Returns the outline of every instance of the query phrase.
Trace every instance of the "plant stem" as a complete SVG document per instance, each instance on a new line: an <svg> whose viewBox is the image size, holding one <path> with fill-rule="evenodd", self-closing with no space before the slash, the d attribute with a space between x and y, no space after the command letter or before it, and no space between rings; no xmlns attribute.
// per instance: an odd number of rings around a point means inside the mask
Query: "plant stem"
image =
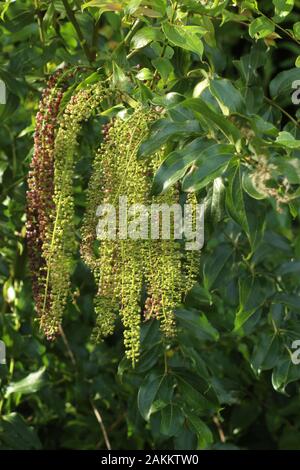
<svg viewBox="0 0 300 470"><path fill-rule="evenodd" d="M286 35L292 40L298 44L299 46L300 42L296 37L295 37L287 30L270 18L260 11L259 12L262 16L268 20L273 24L275 28L277 28Z"/></svg>
<svg viewBox="0 0 300 470"><path fill-rule="evenodd" d="M282 112L290 121L294 123L294 125L300 128L300 125L296 119L291 116L288 112L284 110L281 106L271 99L267 97L264 97L265 101L266 101L272 106L276 108Z"/></svg>
<svg viewBox="0 0 300 470"><path fill-rule="evenodd" d="M171 20L171 24L175 20L176 12L178 6L178 2L176 0L174 4ZM158 72L159 71L155 70L150 86L151 89L153 89L156 80L158 76ZM167 48L168 43L166 41L162 49L160 57L163 58Z"/></svg>
<svg viewBox="0 0 300 470"><path fill-rule="evenodd" d="M111 446L109 438L100 412L97 408L95 403L92 397L91 396L89 400L91 405L91 406L98 423L99 423L101 430L105 443L107 450L111 450ZM61 324L59 330L62 337L63 342L65 346L69 357L73 366L76 370L78 372L76 359L74 355L68 340Z"/></svg>
<svg viewBox="0 0 300 470"><path fill-rule="evenodd" d="M43 14L41 10L40 9L39 0L35 0L34 4L35 4L36 15L37 19L39 34L42 47L44 48L45 44L45 35L43 21ZM46 75L48 71L48 67L46 63L44 66L44 72Z"/></svg>
<svg viewBox="0 0 300 470"><path fill-rule="evenodd" d="M226 437L222 428L219 418L216 416L214 416L213 419L213 421L217 428L219 434L220 440L223 443L227 442L226 441Z"/></svg>
<svg viewBox="0 0 300 470"><path fill-rule="evenodd" d="M101 415L95 404L94 400L91 397L90 401L93 411L102 431L102 432L107 450L111 450L111 445L107 434L106 429L103 422Z"/></svg>
<svg viewBox="0 0 300 470"><path fill-rule="evenodd" d="M68 353L70 359L74 367L76 367L77 366L75 357L73 353L69 343L67 339L64 331L61 325L60 324L59 331L60 333L65 346Z"/></svg>
<svg viewBox="0 0 300 470"><path fill-rule="evenodd" d="M133 24L133 25L129 30L122 43L125 45L129 44L129 43L134 35L140 27L142 24L141 20L139 19L137 19Z"/></svg>
<svg viewBox="0 0 300 470"><path fill-rule="evenodd" d="M39 32L41 42L44 46L45 40L45 38L43 24L43 15L40 9L39 0L35 0L35 7L37 19Z"/></svg>
<svg viewBox="0 0 300 470"><path fill-rule="evenodd" d="M62 2L64 6L69 20L72 24L76 32L81 46L89 62L91 63L95 60L93 52L90 49L85 39L75 15L67 0L62 0Z"/></svg>

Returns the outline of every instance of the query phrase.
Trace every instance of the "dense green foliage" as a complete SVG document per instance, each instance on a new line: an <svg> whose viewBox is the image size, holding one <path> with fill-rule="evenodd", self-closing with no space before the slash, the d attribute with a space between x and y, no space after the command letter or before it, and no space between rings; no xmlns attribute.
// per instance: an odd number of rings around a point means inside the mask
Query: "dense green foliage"
<svg viewBox="0 0 300 470"><path fill-rule="evenodd" d="M0 262L0 338L7 346L7 366L0 365L0 449L103 449L110 446L114 449L300 449L299 365L292 363L293 341L300 339L299 313L300 236L299 231L300 204L300 91L300 2L296 0L237 1L155 0L107 1L21 0L0 2L0 78L7 87L7 103L0 106L1 257ZM121 322L117 321L115 334L96 346L90 339L95 326L94 297L97 289L91 272L78 255L69 260L68 245L79 245L94 157L103 140L102 129L114 116L123 119L139 106L161 113L136 153L140 163L163 150L165 159L153 178L152 193L155 197L177 188L205 202L205 243L199 260L199 279L176 310L177 336L167 341L155 320L144 321L141 328L141 354L135 368L124 354ZM72 78L66 81L58 113L63 123L58 134L61 162L67 153L70 179L65 185L63 171L56 174L56 197L73 202L60 222L61 235L73 233L65 251L59 243L49 257L57 274L56 259L67 257L68 270L55 280L56 291L62 291L63 305L55 305L55 319L64 317L57 341L49 343L41 333L34 309L25 237L27 176L33 153L33 137L40 97L50 74L66 65ZM84 98L99 83L111 91L103 106L90 114L86 108L72 122L62 117L77 92ZM66 274L72 268L71 295L63 312L69 281Z"/></svg>

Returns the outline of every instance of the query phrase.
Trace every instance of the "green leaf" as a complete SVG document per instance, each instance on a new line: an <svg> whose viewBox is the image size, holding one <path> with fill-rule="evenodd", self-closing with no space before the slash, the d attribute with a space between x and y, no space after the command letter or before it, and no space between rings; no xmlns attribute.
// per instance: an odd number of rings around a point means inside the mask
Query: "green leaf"
<svg viewBox="0 0 300 470"><path fill-rule="evenodd" d="M234 86L230 80L221 78L217 78L209 81L209 88L212 94L216 99L221 109L223 114L227 116L233 112L240 112L243 108L243 98L241 94Z"/></svg>
<svg viewBox="0 0 300 470"><path fill-rule="evenodd" d="M280 359L281 355L281 348L280 339L277 334L273 332L272 334L268 333L269 334L263 333L257 337L258 341L254 348L253 353L250 360L251 366L256 374L260 374L261 371L265 370L269 370L274 368Z"/></svg>
<svg viewBox="0 0 300 470"><path fill-rule="evenodd" d="M238 331L249 319L264 303L268 297L268 293L261 290L259 283L255 280L253 276L248 276L243 279L239 279L239 308L236 314L234 325L234 331Z"/></svg>
<svg viewBox="0 0 300 470"><path fill-rule="evenodd" d="M292 184L300 184L300 159L296 158L277 157L274 163L275 170L274 168L273 172L277 175L276 176L280 175L284 177Z"/></svg>
<svg viewBox="0 0 300 470"><path fill-rule="evenodd" d="M217 224L222 220L224 213L225 190L225 186L221 177L217 177L213 182L213 184L208 193L207 200L206 198L205 204L207 208L205 215L206 219L212 222L213 226Z"/></svg>
<svg viewBox="0 0 300 470"><path fill-rule="evenodd" d="M233 62L234 66L238 69L241 78L245 84L247 88L247 94L249 86L254 86L257 82L259 76L258 75L257 69L264 66L265 64L266 55L265 50L261 47L260 43L255 43L251 48L249 54L243 55L238 61L234 60Z"/></svg>
<svg viewBox="0 0 300 470"><path fill-rule="evenodd" d="M142 0L129 0L125 3L127 3L126 7L124 9L125 15L132 15L137 11L139 7L142 2Z"/></svg>
<svg viewBox="0 0 300 470"><path fill-rule="evenodd" d="M273 4L275 8L275 12L274 21L278 22L283 21L286 16L288 16L293 9L294 5L294 0L273 0Z"/></svg>
<svg viewBox="0 0 300 470"><path fill-rule="evenodd" d="M219 333L211 324L207 318L204 313L193 310L181 309L176 309L175 314L183 328L188 330L199 339L202 340L218 341L219 337Z"/></svg>
<svg viewBox="0 0 300 470"><path fill-rule="evenodd" d="M170 92L165 95L161 96L157 96L153 99L153 103L157 105L161 106L167 109L170 109L175 107L180 103L185 100L185 97L181 94L174 92Z"/></svg>
<svg viewBox="0 0 300 470"><path fill-rule="evenodd" d="M283 132L279 132L278 136L275 142L288 148L293 149L300 148L300 140L296 140L294 136L288 132L284 131Z"/></svg>
<svg viewBox="0 0 300 470"><path fill-rule="evenodd" d="M16 0L6 0L4 5L1 5L0 8L0 17L2 21L4 21L5 15L7 12L9 8L11 3L15 1Z"/></svg>
<svg viewBox="0 0 300 470"><path fill-rule="evenodd" d="M112 79L112 83L114 87L124 91L129 91L131 86L130 81L130 80L126 75L123 70L116 62L112 62L113 74Z"/></svg>
<svg viewBox="0 0 300 470"><path fill-rule="evenodd" d="M192 413L185 412L188 419L189 423L191 427L196 433L198 437L199 441L199 445L201 449L206 449L209 445L213 443L213 435L211 431L207 425L198 417Z"/></svg>
<svg viewBox="0 0 300 470"><path fill-rule="evenodd" d="M290 261L283 263L276 271L276 272L278 275L283 276L289 274L300 274L300 261Z"/></svg>
<svg viewBox="0 0 300 470"><path fill-rule="evenodd" d="M212 299L209 291L203 286L198 283L195 283L195 284L187 295L185 302L187 305L191 305L192 307L203 308L203 306L208 306L212 304Z"/></svg>
<svg viewBox="0 0 300 470"><path fill-rule="evenodd" d="M162 79L165 83L167 82L170 76L173 71L173 67L172 64L169 59L168 59L164 57L158 57L160 58L153 59L152 62L153 65L157 70Z"/></svg>
<svg viewBox="0 0 300 470"><path fill-rule="evenodd" d="M212 412L217 410L218 406L218 401L216 396L213 390L209 386L207 382L194 373L190 372L185 369L179 371L175 370L179 391L184 398L185 403L192 408L194 413L207 411Z"/></svg>
<svg viewBox="0 0 300 470"><path fill-rule="evenodd" d="M157 171L154 177L152 189L152 193L156 195L162 193L184 176L187 169L200 155L202 150L213 143L201 137L199 137L194 140L179 150L170 153L163 162Z"/></svg>
<svg viewBox="0 0 300 470"><path fill-rule="evenodd" d="M239 129L227 119L213 110L199 97L185 100L182 105L188 108L201 115L207 122L209 124L219 129L228 139L231 143L235 143L240 140L241 136Z"/></svg>
<svg viewBox="0 0 300 470"><path fill-rule="evenodd" d="M167 142L174 137L180 137L185 135L190 136L190 134L199 134L201 130L199 124L196 120L181 122L173 122L165 119L161 119L155 123L151 130L150 137L143 142L139 148L138 153L138 158L141 159L146 157L152 154L163 146Z"/></svg>
<svg viewBox="0 0 300 470"><path fill-rule="evenodd" d="M98 72L94 72L91 74L79 83L79 85L74 89L77 91L81 90L85 88L89 85L99 82L102 78L100 74Z"/></svg>
<svg viewBox="0 0 300 470"><path fill-rule="evenodd" d="M274 297L274 301L278 303L282 303L288 307L292 310L300 311L300 300L299 296L295 294L295 295L283 293L279 293Z"/></svg>
<svg viewBox="0 0 300 470"><path fill-rule="evenodd" d="M250 239L250 232L249 225L245 203L243 190L242 185L242 177L240 165L237 166L229 181L229 185L226 192L226 206L230 216L240 225L248 236Z"/></svg>
<svg viewBox="0 0 300 470"><path fill-rule="evenodd" d="M25 394L29 394L34 393L41 389L45 384L45 369L44 367L35 372L33 372L23 379L17 382L11 382L8 386L5 393L5 398L9 397L13 393Z"/></svg>
<svg viewBox="0 0 300 470"><path fill-rule="evenodd" d="M139 389L138 396L138 407L141 414L146 421L150 418L152 412L151 408L160 388L162 385L164 379L164 375L158 375L151 373L145 379L142 383Z"/></svg>
<svg viewBox="0 0 300 470"><path fill-rule="evenodd" d="M184 191L191 192L198 191L223 173L226 169L230 161L234 156L235 149L233 145L215 144L206 149L203 150L195 164L196 169L190 173L186 175L183 181L182 187Z"/></svg>
<svg viewBox="0 0 300 470"><path fill-rule="evenodd" d="M293 84L299 80L299 68L293 68L288 70L278 73L275 78L274 77L270 83L270 94L272 98L278 100L280 104L285 105L291 105L291 94L293 90Z"/></svg>
<svg viewBox="0 0 300 470"><path fill-rule="evenodd" d="M264 119L257 115L250 117L249 120L249 124L251 125L252 129L257 135L257 136L262 135L262 136L266 135L271 136L277 136L278 134L278 129L273 124L269 122L264 120Z"/></svg>
<svg viewBox="0 0 300 470"><path fill-rule="evenodd" d="M169 437L174 436L181 430L184 422L184 416L181 410L178 406L172 403L161 410L161 430L160 428L161 433Z"/></svg>
<svg viewBox="0 0 300 470"><path fill-rule="evenodd" d="M162 35L161 34L160 30L157 28L152 27L148 26L145 26L136 33L133 37L131 41L131 48L134 49L140 49L146 46L153 41L155 41L160 40Z"/></svg>
<svg viewBox="0 0 300 470"><path fill-rule="evenodd" d="M13 94L17 94L15 95L22 96L27 91L27 87L24 82L19 79L16 79L14 74L10 71L6 69L2 68L0 68L0 79L5 83L7 90L8 90Z"/></svg>
<svg viewBox="0 0 300 470"><path fill-rule="evenodd" d="M3 122L12 117L12 116L18 108L20 104L20 100L18 96L13 94L9 92L5 104L0 104L0 116L1 122Z"/></svg>
<svg viewBox="0 0 300 470"><path fill-rule="evenodd" d="M146 68L143 68L137 73L136 78L139 80L143 80L141 81L147 80L151 80L153 77L153 73L150 69Z"/></svg>
<svg viewBox="0 0 300 470"><path fill-rule="evenodd" d="M0 447L2 448L1 443L7 450L37 450L41 449L41 443L38 437L33 428L28 426L24 419L17 413L11 413L0 418Z"/></svg>
<svg viewBox="0 0 300 470"><path fill-rule="evenodd" d="M173 25L169 23L164 23L162 26L163 31L168 40L174 45L183 49L188 50L197 54L202 58L204 48L201 39L196 35L204 35L206 32L205 28L198 26Z"/></svg>
<svg viewBox="0 0 300 470"><path fill-rule="evenodd" d="M300 380L300 369L299 365L295 365L293 364L290 356L285 359L283 357L276 365L273 371L272 376L272 384L275 390L282 393L285 393L286 386L290 383L295 381Z"/></svg>
<svg viewBox="0 0 300 470"><path fill-rule="evenodd" d="M232 247L227 244L221 244L216 247L213 253L205 260L203 268L204 287L208 292L212 288L214 284L217 280L222 270L232 254Z"/></svg>
<svg viewBox="0 0 300 470"><path fill-rule="evenodd" d="M244 172L242 176L242 184L243 188L251 198L258 200L266 199L266 195L260 193L256 186L251 174L247 172Z"/></svg>
<svg viewBox="0 0 300 470"><path fill-rule="evenodd" d="M296 38L299 39L300 39L300 21L299 21L295 23L294 23L293 27L293 31Z"/></svg>
<svg viewBox="0 0 300 470"><path fill-rule="evenodd" d="M261 16L252 21L249 27L249 33L251 37L257 39L261 39L266 37L273 33L275 31L275 27L274 25L268 18Z"/></svg>
<svg viewBox="0 0 300 470"><path fill-rule="evenodd" d="M92 7L94 8L98 8L99 10L98 14L98 18L105 12L110 12L108 11L115 12L120 12L123 10L124 6L121 2L113 2L110 0L91 0L87 2L86 2L81 6L82 10Z"/></svg>

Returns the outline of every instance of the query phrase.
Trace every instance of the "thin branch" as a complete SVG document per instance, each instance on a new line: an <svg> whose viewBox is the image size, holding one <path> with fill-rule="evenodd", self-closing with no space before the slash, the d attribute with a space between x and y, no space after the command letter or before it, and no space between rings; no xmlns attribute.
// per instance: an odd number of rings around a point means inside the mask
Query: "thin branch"
<svg viewBox="0 0 300 470"><path fill-rule="evenodd" d="M78 36L80 44L89 62L92 63L94 60L94 56L87 43L82 32L79 24L73 11L68 2L68 0L62 0L64 6L69 20L72 24Z"/></svg>
<svg viewBox="0 0 300 470"><path fill-rule="evenodd" d="M39 0L35 0L34 5L35 5L35 9L37 20L38 27L40 39L40 41L43 49L45 46L45 34L43 20L43 13L40 9L40 7ZM48 71L48 67L46 63L44 66L44 73L47 73Z"/></svg>
<svg viewBox="0 0 300 470"><path fill-rule="evenodd" d="M101 428L105 443L107 450L111 450L111 446L106 429L103 422L101 415L95 404L94 400L91 398L90 397L90 402L96 418Z"/></svg>
<svg viewBox="0 0 300 470"><path fill-rule="evenodd" d="M59 331L61 335L63 341L67 351L70 359L74 367L78 367L77 366L76 360L69 343L67 339L64 331L61 325L59 327Z"/></svg>
<svg viewBox="0 0 300 470"><path fill-rule="evenodd" d="M294 125L300 128L300 125L298 121L294 118L286 111L277 103L271 99L267 97L264 97L265 101L266 101L272 106L276 108L282 112L290 121L294 123Z"/></svg>
<svg viewBox="0 0 300 470"><path fill-rule="evenodd" d="M226 437L222 428L219 418L216 416L214 416L213 419L213 421L217 428L219 435L220 441L223 443L227 442L226 441Z"/></svg>
<svg viewBox="0 0 300 470"><path fill-rule="evenodd" d="M95 404L94 400L90 397L89 401L98 423L99 423L101 430L105 443L107 450L111 450L111 446L105 426L101 415ZM76 370L78 372L76 359L73 353L69 342L64 331L62 326L60 324L59 330L64 344L68 353L68 355L72 363L72 364Z"/></svg>
<svg viewBox="0 0 300 470"><path fill-rule="evenodd" d="M134 23L133 25L129 30L127 34L122 42L122 44L126 45L129 44L132 38L143 23L142 22L140 19L137 19Z"/></svg>
<svg viewBox="0 0 300 470"><path fill-rule="evenodd" d="M178 1L175 1L173 6L173 10L171 20L170 20L172 24L174 21L176 16L176 12L178 7ZM156 69L153 75L152 81L151 81L150 85L150 89L153 89L155 85L156 80L158 76L158 70ZM167 48L168 44L169 43L165 42L162 48L161 52L160 57L163 58Z"/></svg>
<svg viewBox="0 0 300 470"><path fill-rule="evenodd" d="M293 35L287 30L281 26L281 25L277 23L271 18L270 18L266 15L260 11L259 12L260 14L274 25L275 28L277 28L292 40L298 44L299 46L300 42L294 35Z"/></svg>

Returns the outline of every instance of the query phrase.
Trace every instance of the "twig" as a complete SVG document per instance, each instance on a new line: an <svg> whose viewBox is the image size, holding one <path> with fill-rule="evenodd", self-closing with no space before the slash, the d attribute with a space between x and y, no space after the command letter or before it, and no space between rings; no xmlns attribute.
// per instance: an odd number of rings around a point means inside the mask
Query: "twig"
<svg viewBox="0 0 300 470"><path fill-rule="evenodd" d="M34 5L35 3L35 6L37 21L40 39L40 41L43 49L45 46L45 36L43 20L43 14L40 8L39 0L35 0ZM48 71L48 67L46 63L44 66L44 72L47 73Z"/></svg>
<svg viewBox="0 0 300 470"><path fill-rule="evenodd" d="M150 89L153 89L155 85L156 80L158 76L158 70L156 69L153 75L153 76L152 80L150 84ZM175 19L176 15L176 11L178 7L178 1L175 1L173 8L172 16L170 21L173 23ZM163 58L167 48L167 43L166 41L162 48L161 52L160 57Z"/></svg>
<svg viewBox="0 0 300 470"><path fill-rule="evenodd" d="M38 25L39 33L41 42L44 47L45 40L45 37L43 25L43 14L41 10L40 9L39 0L35 0L35 7Z"/></svg>
<svg viewBox="0 0 300 470"><path fill-rule="evenodd" d="M108 428L108 432L110 433L119 426L120 422L121 424L123 420L124 421L126 417L126 413L122 413L124 414L119 415L115 422Z"/></svg>
<svg viewBox="0 0 300 470"><path fill-rule="evenodd" d="M67 0L62 0L64 6L69 20L72 24L78 36L80 44L89 62L92 63L94 60L94 56L87 43L82 32L79 24L74 13Z"/></svg>
<svg viewBox="0 0 300 470"><path fill-rule="evenodd" d="M287 117L298 127L300 128L300 125L296 119L295 119L286 111L277 103L271 99L267 97L264 97L265 101L266 101L271 105L279 110Z"/></svg>
<svg viewBox="0 0 300 470"><path fill-rule="evenodd" d="M107 450L111 450L111 446L105 426L101 415L95 404L94 400L90 396L89 400L96 418L100 426L105 443ZM59 330L64 344L68 353L68 355L76 371L78 371L77 366L77 362L65 333L62 326L60 324Z"/></svg>
<svg viewBox="0 0 300 470"><path fill-rule="evenodd" d="M69 357L74 367L77 367L77 365L75 357L72 351L69 343L67 339L63 329L61 325L59 327L59 331L61 335L63 341L67 350Z"/></svg>
<svg viewBox="0 0 300 470"><path fill-rule="evenodd" d="M226 441L226 437L222 428L220 421L217 416L214 416L213 419L213 421L217 428L219 434L220 440L223 443L227 442Z"/></svg>
<svg viewBox="0 0 300 470"><path fill-rule="evenodd" d="M90 397L90 402L96 418L99 424L102 431L107 450L111 450L111 445L107 434L106 429L103 422L101 415L95 404L94 400L91 398Z"/></svg>
<svg viewBox="0 0 300 470"><path fill-rule="evenodd" d="M273 24L275 28L277 28L286 35L292 40L298 44L299 46L300 42L300 41L287 30L281 26L281 25L277 23L271 18L270 18L262 12L260 11L258 11L261 15Z"/></svg>
<svg viewBox="0 0 300 470"><path fill-rule="evenodd" d="M140 19L137 19L134 23L132 27L129 30L127 34L122 42L122 44L126 45L129 44L132 38L143 23L142 22Z"/></svg>

